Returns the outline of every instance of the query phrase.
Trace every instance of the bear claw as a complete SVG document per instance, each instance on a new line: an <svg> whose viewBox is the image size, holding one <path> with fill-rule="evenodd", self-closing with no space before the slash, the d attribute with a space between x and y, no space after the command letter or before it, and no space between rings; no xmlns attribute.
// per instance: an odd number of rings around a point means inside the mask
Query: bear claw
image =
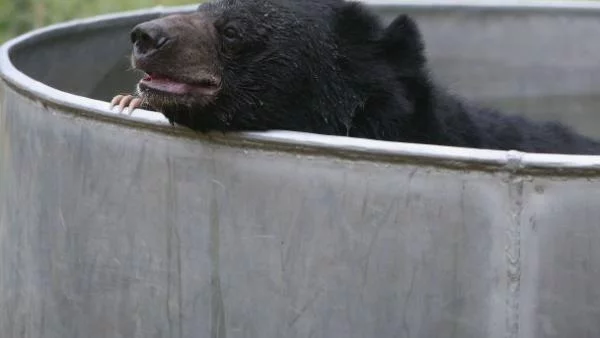
<svg viewBox="0 0 600 338"><path fill-rule="evenodd" d="M136 108L140 108L142 103L142 99L136 96L132 95L117 95L110 101L110 109L112 109L116 106L118 106L117 113L124 113L125 108L127 108L127 115L131 115Z"/></svg>

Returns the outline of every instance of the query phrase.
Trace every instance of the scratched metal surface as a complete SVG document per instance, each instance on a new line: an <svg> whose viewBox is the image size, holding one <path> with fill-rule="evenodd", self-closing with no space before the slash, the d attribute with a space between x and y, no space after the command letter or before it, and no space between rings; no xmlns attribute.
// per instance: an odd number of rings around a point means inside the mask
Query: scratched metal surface
<svg viewBox="0 0 600 338"><path fill-rule="evenodd" d="M284 132L200 136L167 125L159 114L142 110L129 119L107 111L105 100L119 90L129 90L136 76L126 72L127 30L135 23L161 13L161 9L92 19L48 28L11 41L0 49L0 337L57 338L96 337L292 337L492 337L599 337L600 280L600 157L529 154L382 142ZM436 75L465 95L500 106L557 96L573 104L563 117L590 135L598 135L594 104L579 103L581 97L595 95L600 49L592 43L569 40L585 31L588 37L600 31L599 8L589 4L501 5L412 4L392 5L381 1L372 5L388 18L401 11L414 13L422 23ZM555 117L545 106L520 103L535 118ZM458 34L469 37L462 40L451 39Z"/></svg>

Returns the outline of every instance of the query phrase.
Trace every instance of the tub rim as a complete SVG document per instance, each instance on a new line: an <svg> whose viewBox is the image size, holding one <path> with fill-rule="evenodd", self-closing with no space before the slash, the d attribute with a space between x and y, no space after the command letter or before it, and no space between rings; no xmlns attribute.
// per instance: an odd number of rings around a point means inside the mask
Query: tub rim
<svg viewBox="0 0 600 338"><path fill-rule="evenodd" d="M189 138L207 139L239 146L256 146L261 148L284 150L295 152L308 152L361 159L370 159L374 157L385 162L410 161L437 166L447 166L450 162L453 167L498 171L523 172L534 171L539 175L600 176L600 155L577 155L530 153L512 150L507 151L395 142L277 130L262 132L238 132L225 135L214 133L200 135L182 127L172 127L161 113L138 109L131 116L118 114L110 109L108 102L76 95L53 88L24 74L10 61L10 54L14 49L69 32L103 28L115 22L122 23L195 9L197 5L167 7L159 6L153 8L107 14L63 22L36 29L11 39L0 46L0 78L9 86L21 94L46 106L55 107L64 113L68 112L90 119L107 121L111 123L161 131ZM360 0L365 4L382 9L404 7L414 10L441 11L452 9L468 10L523 11L577 12L581 14L600 15L600 3L579 1L569 2L543 1L497 0L493 1L463 0L459 2L451 0L436 0L423 3L418 0Z"/></svg>

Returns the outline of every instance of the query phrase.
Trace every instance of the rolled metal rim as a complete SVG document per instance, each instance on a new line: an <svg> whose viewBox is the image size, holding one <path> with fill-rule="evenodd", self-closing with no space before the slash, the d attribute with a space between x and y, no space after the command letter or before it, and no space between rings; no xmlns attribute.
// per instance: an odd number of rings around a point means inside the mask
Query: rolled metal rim
<svg viewBox="0 0 600 338"><path fill-rule="evenodd" d="M522 172L533 170L538 174L557 175L578 175L593 176L600 175L600 156L528 153L517 151L505 151L380 141L339 136L330 136L297 132L275 130L267 132L249 132L231 133L226 135L211 133L205 136L212 140L225 143L301 152L327 153L331 155L363 159L375 157L383 162L412 161L420 163L425 162L431 165L451 166L498 171ZM109 109L108 102L80 96L52 88L26 75L15 67L10 58L10 53L13 49L55 36L59 36L66 31L104 27L115 21L131 21L195 9L195 5L191 6L162 7L104 15L56 24L32 31L8 41L0 47L0 77L13 88L24 95L48 105L93 119L101 119L114 123L127 124L188 137L202 137L185 128L171 126L161 113L139 109L131 116L117 114ZM600 16L600 4L589 2L523 2L518 0L504 1L467 1L437 0L426 3L415 0L410 1L386 0L361 0L367 5L384 9L388 6L404 6L411 9L438 10L458 9L516 11L575 11Z"/></svg>

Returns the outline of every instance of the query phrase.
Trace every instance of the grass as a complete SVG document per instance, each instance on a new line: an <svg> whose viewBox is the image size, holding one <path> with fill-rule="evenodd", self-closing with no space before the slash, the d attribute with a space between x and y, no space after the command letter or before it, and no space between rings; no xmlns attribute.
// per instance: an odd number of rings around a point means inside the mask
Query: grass
<svg viewBox="0 0 600 338"><path fill-rule="evenodd" d="M33 29L54 23L101 14L156 6L160 5L171 6L197 3L197 1L189 0L0 0L0 43L7 39Z"/></svg>

